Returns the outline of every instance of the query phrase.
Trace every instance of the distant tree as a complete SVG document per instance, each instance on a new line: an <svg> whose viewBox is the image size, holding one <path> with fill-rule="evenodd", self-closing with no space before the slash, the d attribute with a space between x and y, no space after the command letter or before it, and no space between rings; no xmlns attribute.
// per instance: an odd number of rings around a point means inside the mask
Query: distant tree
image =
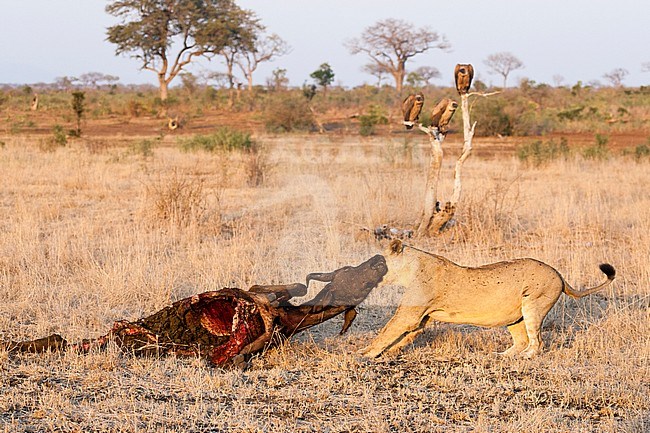
<svg viewBox="0 0 650 433"><path fill-rule="evenodd" d="M630 72L623 68L617 68L607 73L602 76L608 81L609 81L612 86L617 87L621 87L622 83L625 78Z"/></svg>
<svg viewBox="0 0 650 433"><path fill-rule="evenodd" d="M437 68L428 66L418 67L415 71L410 72L406 77L406 81L410 86L417 87L428 85L433 78L437 78L441 76L440 72Z"/></svg>
<svg viewBox="0 0 650 433"><path fill-rule="evenodd" d="M76 120L76 129L73 135L77 137L81 137L81 123L85 109L85 93L81 91L72 92L72 108L75 114Z"/></svg>
<svg viewBox="0 0 650 433"><path fill-rule="evenodd" d="M377 87L381 87L381 83L384 76L389 73L384 67L376 63L370 63L362 66L362 71L363 71L377 78Z"/></svg>
<svg viewBox="0 0 650 433"><path fill-rule="evenodd" d="M57 89L62 90L68 91L74 87L75 86L75 82L79 81L78 78L74 77L62 76L64 77L57 77L55 80L54 85Z"/></svg>
<svg viewBox="0 0 650 433"><path fill-rule="evenodd" d="M99 88L103 82L104 84L110 85L119 81L119 77L101 73L99 72L88 72L80 75L78 80L81 82L82 86L86 87Z"/></svg>
<svg viewBox="0 0 650 433"><path fill-rule="evenodd" d="M226 74L222 72L216 71L210 71L201 75L202 80L206 85L213 86L220 89L227 88L229 80Z"/></svg>
<svg viewBox="0 0 650 433"><path fill-rule="evenodd" d="M552 76L555 87L560 87L563 85L564 81L565 80L563 76L559 74L557 74Z"/></svg>
<svg viewBox="0 0 650 433"><path fill-rule="evenodd" d="M488 56L484 63L488 67L491 72L501 75L503 78L503 88L506 88L508 75L514 70L520 69L524 67L523 62L509 52L500 52Z"/></svg>
<svg viewBox="0 0 650 433"><path fill-rule="evenodd" d="M272 71L271 77L267 78L267 87L275 91L279 91L285 89L289 83L289 79L287 77L287 69L277 68Z"/></svg>
<svg viewBox="0 0 650 433"><path fill-rule="evenodd" d="M219 53L225 62L230 93L229 102L231 106L234 104L234 91L236 84L239 88L240 83L235 78L234 71L234 67L237 63L238 58L244 53L254 51L257 37L263 31L263 27L252 13L242 13L239 18L240 35L232 39L231 43L224 47Z"/></svg>
<svg viewBox="0 0 650 433"><path fill-rule="evenodd" d="M366 28L360 38L354 38L345 44L352 54L364 53L382 70L391 74L394 78L397 93L401 93L406 73L406 64L408 60L431 49L447 49L451 46L444 37L426 27L422 28L415 28L412 24L402 20L389 18Z"/></svg>
<svg viewBox="0 0 650 433"><path fill-rule="evenodd" d="M254 45L248 50L243 50L235 59L235 61L248 81L248 89L250 92L253 88L253 74L261 63L273 61L274 58L288 54L291 50L290 45L275 33L270 35L259 35L255 38Z"/></svg>
<svg viewBox="0 0 650 433"><path fill-rule="evenodd" d="M313 99L317 92L317 86L313 84L309 85L307 83L303 83L302 89L303 95L307 100L309 103Z"/></svg>
<svg viewBox="0 0 650 433"><path fill-rule="evenodd" d="M107 40L117 46L116 54L129 54L140 61L143 69L152 71L157 74L161 100L167 100L169 84L185 67L197 57L202 56L208 57L221 53L225 47L235 46L252 38L243 24L252 18L252 12L239 8L233 0L112 0L106 7L106 12L121 19L121 23L107 28ZM180 47L173 52L172 46Z"/></svg>
<svg viewBox="0 0 650 433"><path fill-rule="evenodd" d="M191 95L195 94L197 89L198 83L198 77L193 74L188 72L185 72L180 74L181 83L184 90Z"/></svg>
<svg viewBox="0 0 650 433"><path fill-rule="evenodd" d="M323 93L326 94L327 88L333 81L335 75L331 67L328 63L322 63L318 69L310 74L310 77L314 79L317 84L323 87Z"/></svg>

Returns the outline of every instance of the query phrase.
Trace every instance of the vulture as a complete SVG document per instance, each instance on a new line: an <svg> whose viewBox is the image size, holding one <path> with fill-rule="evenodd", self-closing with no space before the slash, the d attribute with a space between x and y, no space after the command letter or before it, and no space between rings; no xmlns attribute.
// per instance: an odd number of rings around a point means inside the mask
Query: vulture
<svg viewBox="0 0 650 433"><path fill-rule="evenodd" d="M459 94L461 95L465 94L469 91L474 74L474 70L472 64L457 64L454 72L456 87Z"/></svg>
<svg viewBox="0 0 650 433"><path fill-rule="evenodd" d="M436 127L441 134L446 134L448 130L448 126L454 113L458 106L458 103L448 98L444 98L433 108L431 116L431 127Z"/></svg>
<svg viewBox="0 0 650 433"><path fill-rule="evenodd" d="M404 124L406 127L406 129L412 129L415 123L418 119L424 103L424 96L421 92L417 94L411 94L403 101L402 105L402 109L404 116Z"/></svg>

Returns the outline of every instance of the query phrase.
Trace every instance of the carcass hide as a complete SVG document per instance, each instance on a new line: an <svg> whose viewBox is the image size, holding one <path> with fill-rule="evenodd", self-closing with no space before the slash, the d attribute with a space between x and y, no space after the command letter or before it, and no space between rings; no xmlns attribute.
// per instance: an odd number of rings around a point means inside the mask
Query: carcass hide
<svg viewBox="0 0 650 433"><path fill-rule="evenodd" d="M71 344L57 334L31 341L2 343L6 351L13 352L38 352L62 350L73 350L87 352L94 348L103 349L112 340L123 350L138 355L155 355L174 354L178 356L200 356L208 358L213 365L221 366L240 362L247 355L258 352L276 341L273 337L275 333L288 337L344 313L343 333L347 331L357 314L355 309L381 281L387 270L384 256L377 255L355 267L347 266L329 273L315 273L307 275L306 284L254 286L248 291L232 288L206 292L183 299L149 316L133 322L117 321L106 335L98 338ZM300 305L293 305L288 301L292 298L306 295L310 280L329 282L313 299Z"/></svg>

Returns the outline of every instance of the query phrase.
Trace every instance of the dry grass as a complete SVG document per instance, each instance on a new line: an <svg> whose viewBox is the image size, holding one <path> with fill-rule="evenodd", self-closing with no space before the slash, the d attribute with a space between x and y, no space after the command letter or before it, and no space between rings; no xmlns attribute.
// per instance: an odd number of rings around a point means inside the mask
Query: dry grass
<svg viewBox="0 0 650 433"><path fill-rule="evenodd" d="M490 354L509 345L507 331L437 324L398 357L369 362L355 355L388 319L400 299L400 288L386 286L371 293L348 337L335 336L341 323L335 320L257 358L245 373L208 368L201 360L137 359L114 352L11 357L0 351L0 431L136 431L140 432L307 431L642 432L650 430L650 315L650 201L648 165L621 158L600 162L578 160L554 162L540 169L527 169L511 156L483 159L474 156L466 163L464 193L457 227L443 238L412 241L462 264L475 265L517 256L532 256L554 265L574 286L591 285L603 279L596 265L607 260L619 270L612 290L578 301L562 297L545 322L546 353L532 360L502 359ZM413 143L323 138L262 138L271 170L260 187L251 187L244 157L229 154L185 153L165 142L144 160L123 150L91 152L80 142L49 152L40 152L38 139L11 137L0 151L0 340L19 340L57 332L72 340L104 334L115 319L135 319L189 294L229 286L301 281L308 272L325 271L364 260L383 247L359 234L359 228L388 222L406 228L419 217L427 153ZM442 191L450 192L452 157L444 161Z"/></svg>

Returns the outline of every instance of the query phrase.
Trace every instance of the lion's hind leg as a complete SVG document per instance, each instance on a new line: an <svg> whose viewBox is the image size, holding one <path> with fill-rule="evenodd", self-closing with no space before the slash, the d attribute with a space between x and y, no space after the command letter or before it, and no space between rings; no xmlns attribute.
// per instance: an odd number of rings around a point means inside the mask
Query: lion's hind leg
<svg viewBox="0 0 650 433"><path fill-rule="evenodd" d="M513 343L511 347L504 351L497 354L507 356L512 356L517 355L526 349L529 344L529 340L526 328L526 325L522 317L522 319L512 325L506 326L511 335L513 339Z"/></svg>
<svg viewBox="0 0 650 433"><path fill-rule="evenodd" d="M541 327L544 319L559 296L559 292L557 297L551 298L541 298L533 299L525 298L522 307L522 311L526 330L529 342L522 354L525 358L530 358L539 353L543 346L541 334Z"/></svg>
<svg viewBox="0 0 650 433"><path fill-rule="evenodd" d="M371 358L377 357L388 349L392 350L395 346L396 350L409 343L415 336L411 337L410 334L417 330L416 335L420 333L427 320L427 313L428 307L399 307L395 314L369 346L361 351L361 355ZM404 343L401 342L406 339Z"/></svg>

